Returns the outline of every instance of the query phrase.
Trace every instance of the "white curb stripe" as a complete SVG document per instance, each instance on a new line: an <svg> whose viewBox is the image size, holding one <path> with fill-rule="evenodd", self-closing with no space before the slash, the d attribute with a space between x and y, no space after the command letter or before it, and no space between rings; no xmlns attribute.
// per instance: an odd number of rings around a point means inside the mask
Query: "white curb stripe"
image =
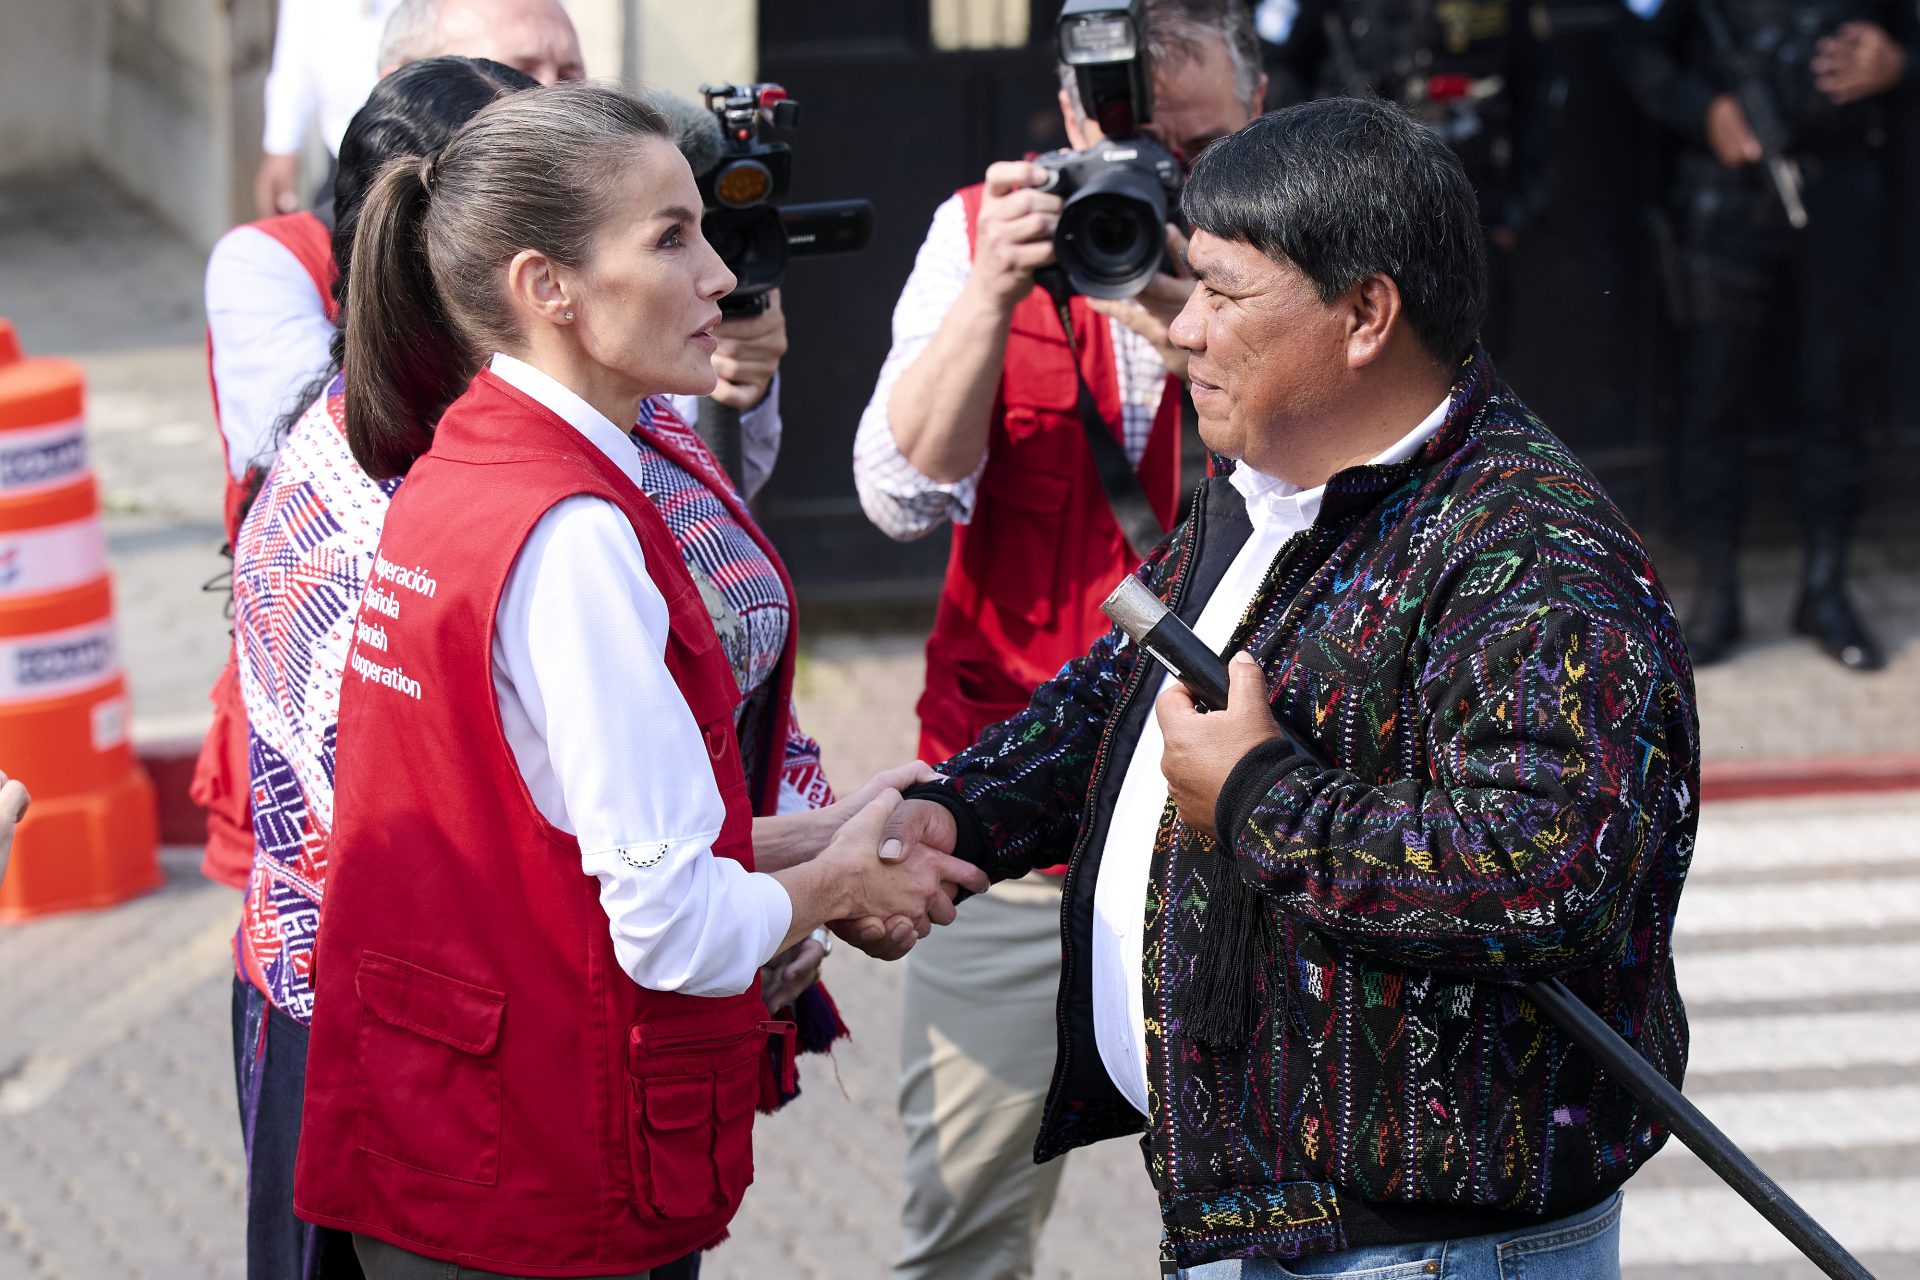
<svg viewBox="0 0 1920 1280"><path fill-rule="evenodd" d="M1623 1267L1775 1261L1799 1257L1798 1251L1735 1192L1722 1184L1637 1191L1628 1183L1622 1221L1621 1258ZM1854 1255L1920 1252L1920 1177L1816 1182L1785 1185L1788 1193ZM1811 1263L1806 1264L1805 1275L1817 1274Z"/></svg>
<svg viewBox="0 0 1920 1280"><path fill-rule="evenodd" d="M1920 1064L1920 1011L1799 1015L1756 1019L1727 1017L1690 1019L1691 1043L1688 1073L1788 1071L1810 1068L1843 1068L1866 1064Z"/></svg>

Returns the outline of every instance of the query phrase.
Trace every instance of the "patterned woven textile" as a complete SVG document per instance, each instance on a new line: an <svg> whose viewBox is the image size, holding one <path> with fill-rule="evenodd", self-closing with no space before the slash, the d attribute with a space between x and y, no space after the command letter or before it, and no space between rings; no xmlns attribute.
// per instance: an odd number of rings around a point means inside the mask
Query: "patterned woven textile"
<svg viewBox="0 0 1920 1280"><path fill-rule="evenodd" d="M332 822L335 732L354 615L371 566L387 506L400 481L373 482L357 466L345 440L343 384L338 380L295 424L240 532L235 554L234 628L248 720L255 851L235 947L237 970L302 1024L312 1017L311 958L326 875L325 844ZM635 436L647 482L726 642L748 708L765 704L791 623L791 607L774 566L728 512L712 487L730 484L693 432L657 399L645 402ZM795 726L787 740L782 770L782 810L832 803L815 743ZM661 450L662 442L696 469L689 472Z"/></svg>
<svg viewBox="0 0 1920 1280"><path fill-rule="evenodd" d="M1666 1136L1646 1112L1518 994L1517 983L1557 974L1672 1081L1683 1076L1687 1039L1669 940L1697 824L1698 738L1690 665L1669 602L1637 537L1588 471L1515 399L1480 353L1460 371L1447 424L1406 464L1348 469L1330 480L1318 523L1283 549L1233 642L1262 661L1276 718L1332 767L1294 755L1254 781L1244 806L1221 805L1223 848L1164 813L1148 897L1144 973L1151 1110L1145 1143L1172 1251L1183 1266L1230 1256L1284 1257L1400 1238L1442 1238L1480 1214L1563 1215L1600 1202L1658 1149ZM1036 693L1028 709L946 764L965 853L1000 878L1027 873L1070 850L1061 1055L1037 1153L1043 1158L1142 1127L1106 1076L1075 1000L1085 990L1092 884L1118 779L1151 699L1138 694L1152 666L1114 632ZM1256 1021L1247 1044L1217 1051L1184 1033L1182 989L1213 978L1194 966L1221 874L1253 886L1272 923L1272 953L1255 961ZM1178 605L1195 564L1238 548L1215 514L1239 497L1215 480L1140 575Z"/></svg>

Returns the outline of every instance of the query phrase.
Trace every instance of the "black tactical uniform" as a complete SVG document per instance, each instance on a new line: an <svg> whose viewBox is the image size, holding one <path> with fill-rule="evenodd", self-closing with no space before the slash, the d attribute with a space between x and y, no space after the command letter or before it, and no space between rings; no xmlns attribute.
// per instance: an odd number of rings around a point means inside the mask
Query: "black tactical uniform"
<svg viewBox="0 0 1920 1280"><path fill-rule="evenodd" d="M1684 138L1669 214L1677 243L1675 293L1688 339L1679 432L1680 506L1691 522L1702 575L1701 594L1686 631L1696 666L1723 658L1741 633L1736 563L1746 492L1743 424L1757 395L1792 412L1803 439L1798 463L1806 560L1795 627L1848 667L1871 670L1885 664L1882 652L1851 607L1846 591L1846 548L1860 502L1864 425L1875 397L1877 316L1873 301L1886 271L1886 95L1838 107L1816 89L1810 65L1818 42L1849 21L1875 22L1909 52L1903 91L1915 81L1916 21L1913 0L1714 0L1737 52L1749 60L1789 136L1787 153L1802 175L1807 226L1796 231L1764 165L1725 168L1706 143L1709 104L1733 87L1728 66L1715 50L1695 0L1668 0L1629 33L1624 66L1631 90L1648 114ZM1784 314L1794 329L1789 368L1763 366L1767 328Z"/></svg>
<svg viewBox="0 0 1920 1280"><path fill-rule="evenodd" d="M1490 351L1501 355L1510 314L1511 274L1507 248L1537 210L1544 193L1546 133L1544 49L1529 0L1297 0L1270 1L1259 16L1269 43L1269 69L1281 102L1336 95L1386 98L1439 131L1461 160L1479 198L1482 225L1490 231L1490 310L1482 335Z"/></svg>

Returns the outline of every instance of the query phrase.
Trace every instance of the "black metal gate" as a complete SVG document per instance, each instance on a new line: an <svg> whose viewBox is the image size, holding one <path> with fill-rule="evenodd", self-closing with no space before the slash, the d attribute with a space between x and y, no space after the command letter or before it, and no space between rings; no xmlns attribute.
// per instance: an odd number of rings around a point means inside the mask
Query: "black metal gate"
<svg viewBox="0 0 1920 1280"><path fill-rule="evenodd" d="M778 468L761 507L762 522L782 549L804 600L850 603L926 599L936 587L949 541L943 532L911 544L896 544L870 526L859 507L850 471L853 436L889 344L892 309L937 205L995 161L1064 144L1053 87L1051 25L1059 0L1031 0L1030 40L1024 47L950 52L934 49L928 0L778 0L760 5L760 77L781 82L802 104L802 125L791 139L795 152L795 200L866 196L875 203L876 221L873 247L858 257L796 262L783 294L792 350L783 367L784 444Z"/></svg>

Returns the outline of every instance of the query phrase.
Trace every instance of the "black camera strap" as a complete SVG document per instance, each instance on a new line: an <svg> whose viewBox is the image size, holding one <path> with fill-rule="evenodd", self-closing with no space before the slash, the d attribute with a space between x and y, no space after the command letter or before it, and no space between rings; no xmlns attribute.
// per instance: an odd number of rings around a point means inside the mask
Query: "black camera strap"
<svg viewBox="0 0 1920 1280"><path fill-rule="evenodd" d="M1166 530L1157 516L1121 441L1117 438L1103 418L1080 365L1078 345L1072 322L1070 306L1065 293L1044 285L1055 303L1074 368L1078 391L1077 410L1110 511L1136 556L1142 559L1165 537Z"/></svg>

